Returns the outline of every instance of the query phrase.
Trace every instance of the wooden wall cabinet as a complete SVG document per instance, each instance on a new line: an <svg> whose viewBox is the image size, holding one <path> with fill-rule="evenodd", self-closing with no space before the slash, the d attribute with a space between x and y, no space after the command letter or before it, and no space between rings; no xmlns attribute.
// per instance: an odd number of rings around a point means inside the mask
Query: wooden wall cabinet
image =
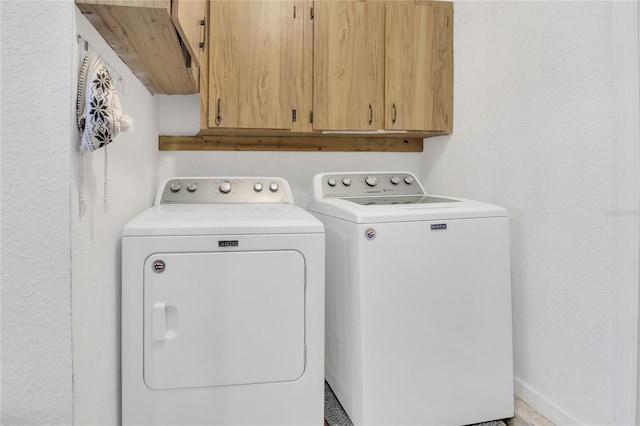
<svg viewBox="0 0 640 426"><path fill-rule="evenodd" d="M151 93L176 94L201 93L201 130L197 137L160 137L160 150L187 149L256 149L256 138L260 138L261 149L304 150L333 150L422 151L422 138L450 133L452 129L453 93L453 7L451 2L420 0L277 0L76 0L76 4ZM353 131L357 134L327 136L326 131Z"/></svg>
<svg viewBox="0 0 640 426"><path fill-rule="evenodd" d="M372 130L377 129L448 133L452 132L453 66L452 44L453 40L453 16L452 3L440 2L379 1L363 2L333 1L317 1L315 7L314 37L313 98L315 120L313 128L317 130Z"/></svg>
<svg viewBox="0 0 640 426"><path fill-rule="evenodd" d="M453 4L445 2L427 2L412 4L405 2L390 2L386 5L385 28L386 32L385 47L385 128L413 131L429 130L447 134L452 132L453 112Z"/></svg>
<svg viewBox="0 0 640 426"><path fill-rule="evenodd" d="M403 1L295 0L273 1L247 1L217 0L210 3L209 59L201 61L203 79L201 86L201 130L197 138L161 137L160 144L162 150L186 149L229 150L256 149L256 137L260 137L261 148L279 150L367 150L422 151L422 138L450 133L452 129L453 87L453 3L421 0ZM326 131L355 131L349 135L335 134L327 135ZM370 144L377 137L382 143Z"/></svg>
<svg viewBox="0 0 640 426"><path fill-rule="evenodd" d="M224 129L272 129L291 130L297 120L298 101L302 94L302 64L299 60L303 51L303 21L301 8L293 1L212 1L210 5L211 26L209 32L208 108L207 127Z"/></svg>
<svg viewBox="0 0 640 426"><path fill-rule="evenodd" d="M381 2L333 1L317 1L314 7L313 90L314 130L371 130L384 129L384 90L385 4Z"/></svg>
<svg viewBox="0 0 640 426"><path fill-rule="evenodd" d="M199 69L205 49L204 40L205 30L203 22L206 22L209 0L76 0L77 6L121 58L152 94L190 94L199 92Z"/></svg>

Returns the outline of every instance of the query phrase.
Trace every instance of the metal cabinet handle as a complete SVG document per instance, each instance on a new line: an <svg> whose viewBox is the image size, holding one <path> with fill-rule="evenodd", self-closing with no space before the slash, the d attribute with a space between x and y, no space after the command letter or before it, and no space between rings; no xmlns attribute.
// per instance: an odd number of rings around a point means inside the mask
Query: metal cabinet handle
<svg viewBox="0 0 640 426"><path fill-rule="evenodd" d="M396 120L397 114L396 104L394 102L392 105L392 124L395 124Z"/></svg>
<svg viewBox="0 0 640 426"><path fill-rule="evenodd" d="M220 125L222 120L221 115L221 101L219 97L217 100L217 107L215 120L215 124L219 126Z"/></svg>
<svg viewBox="0 0 640 426"><path fill-rule="evenodd" d="M373 105L369 104L369 119L368 124L371 125L373 120L373 111L372 106Z"/></svg>
<svg viewBox="0 0 640 426"><path fill-rule="evenodd" d="M199 44L199 48L204 51L205 46L206 34L206 22L204 18L200 20L201 32L202 36L202 40Z"/></svg>

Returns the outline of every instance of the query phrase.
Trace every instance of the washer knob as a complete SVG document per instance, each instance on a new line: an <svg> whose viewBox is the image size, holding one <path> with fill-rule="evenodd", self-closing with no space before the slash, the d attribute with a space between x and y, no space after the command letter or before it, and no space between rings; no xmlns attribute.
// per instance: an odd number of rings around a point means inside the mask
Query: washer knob
<svg viewBox="0 0 640 426"><path fill-rule="evenodd" d="M343 178L342 182L344 186L350 186L352 182L351 179L351 178L346 177L344 178Z"/></svg>
<svg viewBox="0 0 640 426"><path fill-rule="evenodd" d="M391 183L395 185L399 184L400 180L399 177L395 176L392 176L390 179Z"/></svg>
<svg viewBox="0 0 640 426"><path fill-rule="evenodd" d="M181 183L176 181L177 182L173 182L170 186L170 190L173 192L179 192L182 188L182 187Z"/></svg>
<svg viewBox="0 0 640 426"><path fill-rule="evenodd" d="M223 181L225 182L220 183L219 188L220 192L225 193L229 193L231 190L231 184L227 181Z"/></svg>
<svg viewBox="0 0 640 426"><path fill-rule="evenodd" d="M330 178L330 180L329 178L327 182L328 184L328 185L333 187L337 185L337 179L335 178Z"/></svg>
<svg viewBox="0 0 640 426"><path fill-rule="evenodd" d="M253 187L254 191L259 192L261 192L263 189L263 184L259 182L256 182Z"/></svg>
<svg viewBox="0 0 640 426"><path fill-rule="evenodd" d="M367 185L372 187L377 185L377 179L376 177L372 175L368 175L367 177L366 175L365 181Z"/></svg>
<svg viewBox="0 0 640 426"><path fill-rule="evenodd" d="M198 186L196 182L190 182L187 186L187 190L190 192L195 192L198 188Z"/></svg>
<svg viewBox="0 0 640 426"><path fill-rule="evenodd" d="M269 186L270 191L274 192L278 191L279 187L279 184L276 182L271 182Z"/></svg>
<svg viewBox="0 0 640 426"><path fill-rule="evenodd" d="M409 176L406 176L404 179L405 183L409 185L413 183L414 181L413 177Z"/></svg>

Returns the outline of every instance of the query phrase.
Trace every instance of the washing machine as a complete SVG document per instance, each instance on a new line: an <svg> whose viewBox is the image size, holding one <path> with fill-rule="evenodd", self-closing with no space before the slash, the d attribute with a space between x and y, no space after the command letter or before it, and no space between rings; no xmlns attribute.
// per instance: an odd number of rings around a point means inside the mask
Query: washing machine
<svg viewBox="0 0 640 426"><path fill-rule="evenodd" d="M313 183L314 199L307 208L326 225L326 307L325 378L355 425L463 425L513 416L512 318L511 313L509 229L507 210L494 205L465 199L427 195L414 175L406 172L371 172L367 173L326 173L315 176Z"/></svg>
<svg viewBox="0 0 640 426"><path fill-rule="evenodd" d="M122 238L122 424L127 425L319 425L323 424L324 378L324 237L323 224L303 209L294 205L290 187L284 179L244 177L170 178L160 189L154 205L125 225Z"/></svg>

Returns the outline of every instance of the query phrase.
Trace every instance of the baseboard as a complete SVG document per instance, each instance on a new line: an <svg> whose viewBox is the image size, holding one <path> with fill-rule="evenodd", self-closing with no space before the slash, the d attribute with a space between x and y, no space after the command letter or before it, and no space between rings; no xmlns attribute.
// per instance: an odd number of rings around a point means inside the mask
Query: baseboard
<svg viewBox="0 0 640 426"><path fill-rule="evenodd" d="M517 396L537 411L556 425L585 425L587 423L578 419L573 415L546 397L519 378L520 377L514 377L514 389Z"/></svg>

